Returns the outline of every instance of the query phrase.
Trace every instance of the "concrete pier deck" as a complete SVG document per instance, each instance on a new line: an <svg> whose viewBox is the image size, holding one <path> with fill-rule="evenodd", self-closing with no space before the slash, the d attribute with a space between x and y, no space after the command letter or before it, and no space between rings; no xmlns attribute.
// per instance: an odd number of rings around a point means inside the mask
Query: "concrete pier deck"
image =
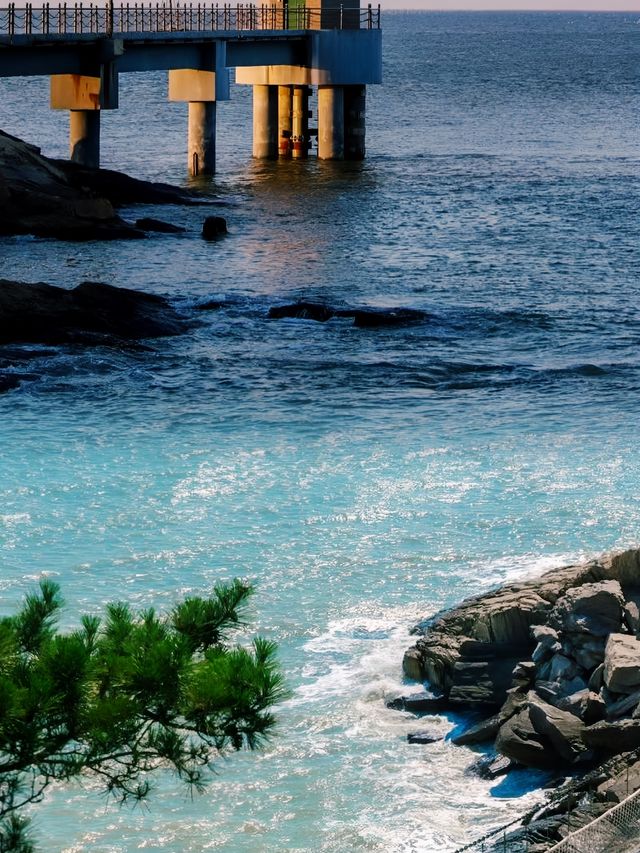
<svg viewBox="0 0 640 853"><path fill-rule="evenodd" d="M192 174L212 173L215 167L215 104L230 99L229 68L236 68L236 82L254 86L254 157L307 156L312 132L322 139L318 155L333 159L364 156L364 88L382 80L380 9L370 5L363 9L349 3L329 6L322 0L313 0L314 7L281 2L276 5L138 4L98 6L78 4L12 5L0 10L0 77L47 75L51 77L51 108L70 110L70 149L72 158L89 165L99 165L99 111L118 107L118 78L121 73L162 70L169 71L169 99L189 103L189 169ZM322 87L321 128L308 129L308 95L310 86ZM290 89L290 116L277 116L283 87Z"/></svg>

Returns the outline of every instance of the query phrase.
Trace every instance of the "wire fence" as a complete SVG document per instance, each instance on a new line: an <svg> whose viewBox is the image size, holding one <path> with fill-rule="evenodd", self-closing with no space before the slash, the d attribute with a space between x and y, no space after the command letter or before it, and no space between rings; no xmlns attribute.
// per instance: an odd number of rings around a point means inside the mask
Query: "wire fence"
<svg viewBox="0 0 640 853"><path fill-rule="evenodd" d="M39 7L29 3L20 8L13 2L0 11L0 36L33 35L72 35L88 33L107 35L133 33L274 30L343 29L380 29L380 6L369 5L363 8L346 7L342 5L329 8L311 9L303 6L243 4L171 3L135 3L115 5L81 4L45 4Z"/></svg>
<svg viewBox="0 0 640 853"><path fill-rule="evenodd" d="M640 849L640 790L638 790L597 818L569 835L565 839L549 849L547 853L613 853L637 853Z"/></svg>

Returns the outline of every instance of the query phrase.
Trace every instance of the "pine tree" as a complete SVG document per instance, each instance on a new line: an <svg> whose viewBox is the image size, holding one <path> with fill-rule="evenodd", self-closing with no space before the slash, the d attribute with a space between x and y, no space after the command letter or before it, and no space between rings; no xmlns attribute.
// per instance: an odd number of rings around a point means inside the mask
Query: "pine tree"
<svg viewBox="0 0 640 853"><path fill-rule="evenodd" d="M167 767L192 790L203 790L215 759L228 750L258 749L273 731L275 720L270 707L287 696L273 643L257 637L250 648L229 645L231 630L244 625L243 610L254 589L242 581L216 585L210 598L188 597L164 617L150 609L135 615L126 603L108 604L104 620L86 614L75 632L60 633L55 626L63 603L57 583L43 579L38 592L27 596L18 614L0 619L0 852L31 853L34 849L23 809L41 800L50 783L89 775L101 781L106 792L121 802L142 800L149 795L153 772Z"/></svg>

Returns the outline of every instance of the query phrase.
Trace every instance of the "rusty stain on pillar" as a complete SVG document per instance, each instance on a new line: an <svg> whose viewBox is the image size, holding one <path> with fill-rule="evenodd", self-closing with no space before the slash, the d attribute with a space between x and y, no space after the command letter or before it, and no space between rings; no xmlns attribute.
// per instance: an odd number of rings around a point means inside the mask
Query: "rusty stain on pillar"
<svg viewBox="0 0 640 853"><path fill-rule="evenodd" d="M294 159L299 159L306 158L308 154L309 127L308 120L309 116L308 112L309 90L309 86L293 86L292 105L292 155Z"/></svg>
<svg viewBox="0 0 640 853"><path fill-rule="evenodd" d="M292 120L292 87L282 85L278 87L278 135L279 155L282 157L291 157Z"/></svg>

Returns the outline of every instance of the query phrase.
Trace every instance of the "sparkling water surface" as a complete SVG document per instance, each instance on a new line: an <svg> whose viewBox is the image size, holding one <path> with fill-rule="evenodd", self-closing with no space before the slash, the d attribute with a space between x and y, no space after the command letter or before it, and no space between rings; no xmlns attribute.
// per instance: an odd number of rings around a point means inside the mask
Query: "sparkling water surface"
<svg viewBox="0 0 640 853"><path fill-rule="evenodd" d="M59 787L33 814L44 851L448 851L522 812L538 798L539 775L524 772L496 783L466 774L476 754L447 742L410 747L405 735L421 723L385 708L385 698L415 687L402 684L401 659L414 621L501 581L639 542L640 266L640 21L637 15L388 13L383 16L385 86L368 89L368 157L364 164L251 163L250 90L233 86L232 102L219 105L218 174L212 186L232 233L215 245L199 240L203 208L148 208L148 213L188 227L187 235L157 235L143 242L76 245L28 238L0 238L1 277L72 285L89 278L167 295L189 314L206 297L224 301L220 311L197 312L202 324L181 338L154 341L149 350L34 348L22 387L0 396L0 581L2 611L9 612L44 573L62 583L68 622L114 598L169 608L184 593L205 594L214 582L241 574L259 586L250 612L254 629L278 641L292 697L279 711L279 733L265 753L226 760L206 793L191 802L171 779L161 779L147 810L124 811L77 787ZM166 74L121 76L121 109L103 115L103 164L143 177L184 182L186 108L166 101ZM52 157L66 154L66 115L49 111L46 79L0 80L0 127L38 144ZM404 306L426 310L428 322L406 328L356 329L347 321L267 320L268 307L301 297L336 305ZM462 720L444 716L436 722L445 733Z"/></svg>

